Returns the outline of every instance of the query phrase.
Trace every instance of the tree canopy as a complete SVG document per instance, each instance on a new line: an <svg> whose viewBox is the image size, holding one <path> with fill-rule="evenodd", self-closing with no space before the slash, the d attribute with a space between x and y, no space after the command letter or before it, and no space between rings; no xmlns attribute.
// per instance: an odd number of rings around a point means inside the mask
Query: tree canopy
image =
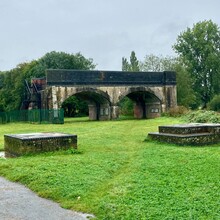
<svg viewBox="0 0 220 220"><path fill-rule="evenodd" d="M127 71L136 72L140 71L139 62L134 51L132 51L130 57L130 64L129 61L128 62L127 58L123 57L122 60L122 71Z"/></svg>
<svg viewBox="0 0 220 220"><path fill-rule="evenodd" d="M210 20L209 21L205 21L194 24L193 28L188 28L177 37L177 42L173 47L181 59L192 79L192 85L195 92L196 90L196 96L200 98L200 103L206 107L207 103L212 99L214 95L220 92L220 87L219 83L220 77L220 31L218 26Z"/></svg>
<svg viewBox="0 0 220 220"><path fill-rule="evenodd" d="M188 73L182 64L182 61L176 57L167 56L163 56L161 55L157 56L152 54L145 56L144 60L139 62L140 64L140 70L143 71L151 71L155 72L166 71L174 71L176 72L177 84L177 101L178 105L181 105L187 107L195 107L195 94L193 90L191 84L192 86L191 80Z"/></svg>
<svg viewBox="0 0 220 220"><path fill-rule="evenodd" d="M144 60L142 61L136 59L136 64L138 64L138 71L155 72L166 71L175 71L177 74L177 99L178 105L182 105L182 106L195 108L197 106L196 97L195 93L192 88L192 81L189 74L188 73L181 60L176 57L175 57L150 54L145 56ZM132 106L131 101L127 98L121 103L121 107L123 112L129 112L130 115L132 111ZM132 68L132 62L129 63L126 58L122 58L122 70L125 71L130 71L135 68ZM131 61L131 57L134 57L135 53L133 50L131 53L130 59Z"/></svg>
<svg viewBox="0 0 220 220"><path fill-rule="evenodd" d="M28 80L30 82L32 78L45 77L45 69L82 69L87 70L94 69L95 65L92 59L88 59L79 53L74 54L70 54L63 52L59 52L53 51L46 54L38 60L34 60L30 62L17 65L17 67L11 70L3 72L0 72L0 111L9 111L19 109L23 100L25 95L25 91L24 80Z"/></svg>
<svg viewBox="0 0 220 220"><path fill-rule="evenodd" d="M136 72L141 71L151 71L155 72L169 70L174 70L177 74L177 93L178 105L182 105L195 108L199 106L207 107L207 105L212 99L220 94L220 30L219 26L210 20L195 23L192 28L188 28L178 35L176 43L172 46L178 56L174 57L166 56L146 55L142 62L138 60L134 51L131 52L129 59L122 57L122 71L132 71ZM25 92L24 80L28 80L29 83L32 78L45 77L45 69L77 69L92 70L96 66L91 58L87 59L81 53L71 54L53 51L46 54L39 59L17 65L15 68L8 71L0 72L0 111L7 111L19 109L24 98ZM70 115L70 102L78 99L72 99L65 102L68 113ZM80 109L79 105L76 109Z"/></svg>
<svg viewBox="0 0 220 220"><path fill-rule="evenodd" d="M152 72L168 71L173 70L174 66L174 65L177 61L178 60L174 57L169 56L165 56L159 55L159 56L151 54L150 55L146 55L143 61L140 61L140 70L143 71L154 71Z"/></svg>

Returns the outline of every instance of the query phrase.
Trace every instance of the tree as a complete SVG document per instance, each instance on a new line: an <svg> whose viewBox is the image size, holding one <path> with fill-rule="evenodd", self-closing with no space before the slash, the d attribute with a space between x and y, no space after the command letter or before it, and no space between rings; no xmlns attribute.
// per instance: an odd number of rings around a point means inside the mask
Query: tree
<svg viewBox="0 0 220 220"><path fill-rule="evenodd" d="M127 59L127 58L122 57L122 71L140 72L140 68L139 64L140 64L136 56L134 51L132 51L130 57L130 64ZM121 114L129 115L133 113L133 102L128 97L124 97L123 101L122 99L121 101L119 105L120 105L121 110Z"/></svg>
<svg viewBox="0 0 220 220"><path fill-rule="evenodd" d="M28 63L24 63L17 65L17 67L11 70L4 72L0 74L0 106L3 106L3 111L9 111L19 109L23 100L25 96L25 90L24 81L26 78L30 83L31 78L40 77L45 77L45 69L82 69L87 70L96 68L94 64L92 59L88 59L83 56L79 53L73 54L69 54L62 52L57 52L53 51L46 54L38 60L34 60Z"/></svg>
<svg viewBox="0 0 220 220"><path fill-rule="evenodd" d="M130 65L128 61L126 60L128 59L123 57L122 60L122 71L129 71L130 67Z"/></svg>
<svg viewBox="0 0 220 220"><path fill-rule="evenodd" d="M47 53L42 57L38 60L35 61L35 65L28 71L30 76L29 78L34 76L35 77L44 77L45 75L45 70L48 69L78 69L89 70L94 69L96 65L92 63L94 62L91 58L87 59L80 53L73 54L69 54L64 52L59 52L53 51L48 53Z"/></svg>
<svg viewBox="0 0 220 220"><path fill-rule="evenodd" d="M19 88L20 83L21 83L20 79L21 73L19 68L18 68L5 72L4 75L1 89L0 90L0 105L2 106L1 108L5 111L9 111L17 108L21 102L21 98L22 94L21 92L21 88Z"/></svg>
<svg viewBox="0 0 220 220"><path fill-rule="evenodd" d="M122 71L129 71L136 72L140 71L139 64L139 62L136 56L134 51L132 51L130 57L130 64L127 59L123 57L122 60Z"/></svg>
<svg viewBox="0 0 220 220"><path fill-rule="evenodd" d="M2 73L0 70L0 90L3 88L4 80L5 75L3 71Z"/></svg>
<svg viewBox="0 0 220 220"><path fill-rule="evenodd" d="M130 61L130 71L136 72L140 71L139 66L139 62L136 56L134 51L131 52Z"/></svg>
<svg viewBox="0 0 220 220"><path fill-rule="evenodd" d="M88 103L87 105L86 101L82 100L75 96L71 96L63 102L62 107L64 110L64 116L67 117L77 117L84 116L88 115Z"/></svg>
<svg viewBox="0 0 220 220"><path fill-rule="evenodd" d="M189 75L181 60L176 57L167 56L163 56L161 55L157 56L152 54L148 55L146 55L144 61L140 63L140 69L143 71L151 71L155 72L166 71L175 71L176 73L177 85L177 101L178 105L184 106L187 107L195 108L195 94L192 88L192 83Z"/></svg>
<svg viewBox="0 0 220 220"><path fill-rule="evenodd" d="M214 95L220 92L219 78L220 80L220 32L219 27L210 20L209 21L205 21L194 24L193 28L189 28L178 36L176 44L173 47L182 60L186 68L192 79L192 83L194 91L196 91L198 99L197 101L202 103L205 108L207 104L211 99Z"/></svg>
<svg viewBox="0 0 220 220"><path fill-rule="evenodd" d="M177 102L179 106L186 106L184 107L195 109L198 105L196 98L196 94L192 87L192 80L189 73L187 71L183 64L179 61L177 59L177 61L174 65L172 71L173 69L176 73L177 87Z"/></svg>
<svg viewBox="0 0 220 220"><path fill-rule="evenodd" d="M192 81L190 75L185 67L185 66L180 58L168 56L157 55L149 54L151 55L146 55L143 61L138 61L139 72L140 71L147 71L145 72L151 71L155 72L166 71L175 71L177 75L176 74L177 82L177 101L178 105L184 106L188 108L188 107L195 108L198 104L196 100L196 96L195 92L192 87ZM122 111L130 114L132 111L132 107L131 100L126 97L120 104L121 106ZM122 70L125 71L130 71L131 67L130 68L131 64L126 60L128 59L124 58L122 60Z"/></svg>
<svg viewBox="0 0 220 220"><path fill-rule="evenodd" d="M165 71L169 71L173 70L174 66L174 65L176 62L177 61L175 57L171 57L167 56L163 57L162 55L158 56L151 54L150 55L146 55L144 61L142 62L140 62L140 70L143 71L151 71L156 72Z"/></svg>
<svg viewBox="0 0 220 220"><path fill-rule="evenodd" d="M220 111L220 94L216 95L215 95L212 100L208 103L208 109L215 111Z"/></svg>

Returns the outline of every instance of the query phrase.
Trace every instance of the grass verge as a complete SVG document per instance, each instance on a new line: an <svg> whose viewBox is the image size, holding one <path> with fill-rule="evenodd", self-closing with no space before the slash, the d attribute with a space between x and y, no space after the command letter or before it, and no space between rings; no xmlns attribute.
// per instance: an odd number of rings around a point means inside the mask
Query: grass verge
<svg viewBox="0 0 220 220"><path fill-rule="evenodd" d="M127 120L95 122L80 119L74 120L68 119L64 125L12 124L0 125L0 147L3 148L3 134L35 132L64 132L78 135L78 151L64 151L17 158L18 159L0 159L0 174L13 181L21 182L43 197L51 199L60 203L62 207L93 214L99 219L220 219L220 213L220 147L216 145L204 147L182 147L145 141L148 132L157 131L158 125L165 125L179 123L179 119L163 118L149 120Z"/></svg>

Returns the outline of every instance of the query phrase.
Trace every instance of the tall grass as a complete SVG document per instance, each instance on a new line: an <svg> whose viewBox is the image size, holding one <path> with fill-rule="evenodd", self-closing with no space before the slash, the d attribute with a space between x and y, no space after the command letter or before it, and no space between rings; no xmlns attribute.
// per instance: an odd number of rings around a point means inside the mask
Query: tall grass
<svg viewBox="0 0 220 220"><path fill-rule="evenodd" d="M178 146L145 141L148 132L157 131L158 125L163 125L180 123L179 119L160 118L151 120L128 120L93 122L81 119L75 120L68 119L64 125L12 124L1 125L0 145L3 149L3 133L50 132L64 132L78 135L78 150L48 153L14 159L0 160L0 174L13 181L21 182L43 197L49 198L60 203L62 207L94 214L99 219L220 219L220 213L220 147L216 145L205 147L178 147Z"/></svg>

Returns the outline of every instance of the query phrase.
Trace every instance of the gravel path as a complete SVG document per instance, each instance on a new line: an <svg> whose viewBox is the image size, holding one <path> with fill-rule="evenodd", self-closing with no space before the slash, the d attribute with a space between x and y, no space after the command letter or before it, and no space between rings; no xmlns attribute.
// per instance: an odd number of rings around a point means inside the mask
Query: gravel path
<svg viewBox="0 0 220 220"><path fill-rule="evenodd" d="M20 184L11 182L1 177L0 178L0 220L84 220L89 218L87 217L92 217L92 215L74 212L70 210L63 209L56 203L46 199L41 198L24 186Z"/></svg>

